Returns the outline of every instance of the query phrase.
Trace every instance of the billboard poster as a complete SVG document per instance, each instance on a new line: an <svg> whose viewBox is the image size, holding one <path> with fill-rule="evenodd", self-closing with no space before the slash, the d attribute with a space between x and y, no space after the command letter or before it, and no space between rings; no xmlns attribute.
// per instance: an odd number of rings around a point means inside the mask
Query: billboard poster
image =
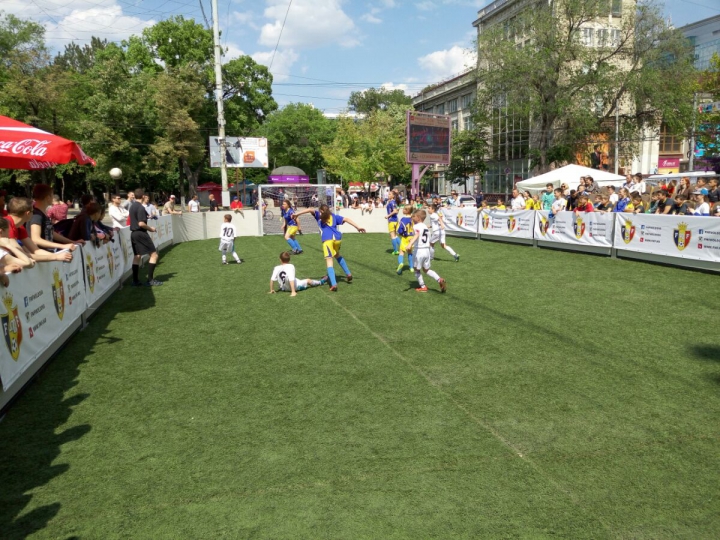
<svg viewBox="0 0 720 540"><path fill-rule="evenodd" d="M535 238L539 240L562 243L607 248L613 247L613 230L614 214L597 212L581 212L563 211L551 218L548 211L536 211L535 230Z"/></svg>
<svg viewBox="0 0 720 540"><path fill-rule="evenodd" d="M506 211L490 209L481 211L479 232L481 235L494 236L502 236L510 238L517 238L532 239L534 234L535 214L535 210L521 210L517 211L505 210Z"/></svg>
<svg viewBox="0 0 720 540"><path fill-rule="evenodd" d="M449 165L451 152L451 118L446 115L442 115L411 111L407 111L407 128L406 159L407 163L422 164L442 164Z"/></svg>
<svg viewBox="0 0 720 540"><path fill-rule="evenodd" d="M268 168L268 146L266 138L246 137L242 138L234 137L226 137L226 164L228 168ZM221 149L218 137L210 137L209 141L210 155L210 167L217 168L222 166L222 162Z"/></svg>

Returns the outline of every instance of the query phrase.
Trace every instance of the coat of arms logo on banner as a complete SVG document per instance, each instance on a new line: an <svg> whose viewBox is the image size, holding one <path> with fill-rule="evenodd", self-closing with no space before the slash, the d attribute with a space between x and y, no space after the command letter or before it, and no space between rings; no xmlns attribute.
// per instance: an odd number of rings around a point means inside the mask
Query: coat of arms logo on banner
<svg viewBox="0 0 720 540"><path fill-rule="evenodd" d="M513 215L510 215L507 220L507 224L508 232L512 232L514 231L516 227L517 221Z"/></svg>
<svg viewBox="0 0 720 540"><path fill-rule="evenodd" d="M87 281L91 293L95 292L94 291L95 284L94 263L91 254L87 254L86 257L86 265L85 265Z"/></svg>
<svg viewBox="0 0 720 540"><path fill-rule="evenodd" d="M107 248L107 257L108 267L110 275L110 278L112 278L114 274L115 265L112 250L110 246L110 244L106 244Z"/></svg>
<svg viewBox="0 0 720 540"><path fill-rule="evenodd" d="M636 229L631 220L625 220L624 224L621 227L621 235L624 242L628 244L633 240L635 233Z"/></svg>
<svg viewBox="0 0 720 540"><path fill-rule="evenodd" d="M12 294L5 294L2 300L6 313L0 316L4 338L7 347L13 360L17 361L19 357L22 340L22 329L21 320L18 313L18 307L14 303Z"/></svg>
<svg viewBox="0 0 720 540"><path fill-rule="evenodd" d="M541 216L540 219L539 230L540 228L540 233L544 236L546 235L549 227L549 221L547 217Z"/></svg>
<svg viewBox="0 0 720 540"><path fill-rule="evenodd" d="M687 223L682 222L678 224L678 228L673 230L673 240L677 248L681 251L685 249L689 245L691 238L692 234L688 227Z"/></svg>
<svg viewBox="0 0 720 540"><path fill-rule="evenodd" d="M457 220L456 220L458 227L461 227L463 223L463 216L461 212L458 212L457 216Z"/></svg>
<svg viewBox="0 0 720 540"><path fill-rule="evenodd" d="M575 220L573 224L573 228L576 238L579 239L583 236L585 231L586 225L581 217L578 216L576 220Z"/></svg>
<svg viewBox="0 0 720 540"><path fill-rule="evenodd" d="M484 214L483 213L481 220L483 230L487 230L489 226L490 221L490 217L488 215Z"/></svg>
<svg viewBox="0 0 720 540"><path fill-rule="evenodd" d="M61 279L59 270L57 268L53 270L53 277L52 290L54 305L59 319L62 320L64 315L64 307L65 297L63 280Z"/></svg>

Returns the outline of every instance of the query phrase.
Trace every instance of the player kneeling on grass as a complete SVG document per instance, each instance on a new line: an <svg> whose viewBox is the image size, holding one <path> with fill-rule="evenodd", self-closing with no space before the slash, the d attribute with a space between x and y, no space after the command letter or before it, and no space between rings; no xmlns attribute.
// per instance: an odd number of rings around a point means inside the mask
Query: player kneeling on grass
<svg viewBox="0 0 720 540"><path fill-rule="evenodd" d="M222 254L222 264L224 265L228 264L226 255L229 251L231 253L235 261L239 264L243 262L234 250L234 239L237 233L235 225L231 223L232 219L232 215L227 213L224 217L224 223L221 225L219 250Z"/></svg>
<svg viewBox="0 0 720 540"><path fill-rule="evenodd" d="M280 258L281 264L274 268L270 281L270 294L275 293L274 283L277 282L280 286L280 291L290 291L292 296L296 296L297 291L301 291L310 287L314 287L324 285L327 281L327 275L320 280L304 279L296 279L295 275L295 266L289 263L291 255L286 251L280 254Z"/></svg>
<svg viewBox="0 0 720 540"><path fill-rule="evenodd" d="M438 281L442 293L446 292L446 281L442 278L434 271L430 269L431 261L431 256L430 233L424 222L427 213L423 210L418 210L412 215L414 235L410 242L409 249L414 248L415 275L418 281L419 287L415 289L418 292L428 292L421 271Z"/></svg>

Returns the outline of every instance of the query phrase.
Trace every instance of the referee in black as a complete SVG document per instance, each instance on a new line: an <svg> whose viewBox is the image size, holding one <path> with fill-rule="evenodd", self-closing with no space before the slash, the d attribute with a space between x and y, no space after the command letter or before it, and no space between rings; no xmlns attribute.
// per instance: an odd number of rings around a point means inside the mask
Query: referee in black
<svg viewBox="0 0 720 540"><path fill-rule="evenodd" d="M131 234L131 243L134 255L132 269L132 286L159 286L164 283L154 279L154 272L158 259L158 253L152 240L148 232L155 232L156 229L147 225L148 217L146 210L140 202L144 195L144 190L139 188L134 191L136 197L129 209L130 226ZM139 265L143 255L149 255L148 273L147 280L144 284L139 281Z"/></svg>

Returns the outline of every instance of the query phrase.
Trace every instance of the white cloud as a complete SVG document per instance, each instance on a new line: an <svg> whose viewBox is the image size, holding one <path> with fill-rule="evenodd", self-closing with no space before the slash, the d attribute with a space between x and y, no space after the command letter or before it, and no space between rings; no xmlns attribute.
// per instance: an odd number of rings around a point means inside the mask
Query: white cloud
<svg viewBox="0 0 720 540"><path fill-rule="evenodd" d="M433 10L437 7L436 4L431 1L427 0L423 1L415 4L416 8L422 11L429 11Z"/></svg>
<svg viewBox="0 0 720 540"><path fill-rule="evenodd" d="M239 48L236 44L230 42L225 45L226 49L223 56L223 61L225 62L234 59L238 58L245 55L244 51Z"/></svg>
<svg viewBox="0 0 720 540"><path fill-rule="evenodd" d="M272 59L272 66L270 70L275 82L286 80L289 76L292 67L299 57L298 53L291 49L278 49L273 60L273 51L257 52L250 56L258 63L269 67Z"/></svg>
<svg viewBox="0 0 720 540"><path fill-rule="evenodd" d="M391 82L387 82L382 84L381 87L382 88L388 91L397 90L401 90L406 93L408 93L408 85L406 84L401 83L399 84L395 84Z"/></svg>
<svg viewBox="0 0 720 540"><path fill-rule="evenodd" d="M95 36L114 41L125 39L134 34L140 34L144 28L154 25L155 20L145 20L132 16L124 15L121 7L116 5L103 8L96 7L84 10L74 10L56 23L51 21L45 23L47 43L61 48L72 40L82 43L90 41L91 37Z"/></svg>
<svg viewBox="0 0 720 540"><path fill-rule="evenodd" d="M259 43L265 46L274 48L282 31L280 46L294 48L317 47L330 44L338 44L344 47L350 47L358 45L359 41L357 28L352 20L342 9L340 5L340 0L295 0L290 7L284 29L282 27L288 7L287 0L266 0L268 6L264 12L264 16L272 21L261 28Z"/></svg>
<svg viewBox="0 0 720 540"><path fill-rule="evenodd" d="M369 23L375 24L379 24L382 23L382 20L371 13L367 13L363 15L362 14L361 19Z"/></svg>
<svg viewBox="0 0 720 540"><path fill-rule="evenodd" d="M459 74L464 71L475 65L476 61L476 54L472 51L456 45L451 48L434 52L418 58L418 63L422 69L428 73L431 78L438 79L442 79Z"/></svg>
<svg viewBox="0 0 720 540"><path fill-rule="evenodd" d="M232 13L230 18L232 23L243 24L247 24L253 21L255 17L254 13L250 11L244 12L240 12L236 11Z"/></svg>

